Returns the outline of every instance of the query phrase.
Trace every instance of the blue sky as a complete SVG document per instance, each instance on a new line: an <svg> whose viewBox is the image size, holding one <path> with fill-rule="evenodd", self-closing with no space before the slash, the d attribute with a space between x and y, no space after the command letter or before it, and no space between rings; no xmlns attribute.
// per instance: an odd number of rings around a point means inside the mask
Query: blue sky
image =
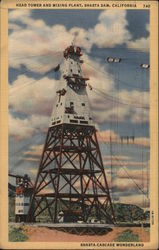
<svg viewBox="0 0 159 250"><path fill-rule="evenodd" d="M45 74L52 68L62 61L62 53L66 46L70 45L75 37L75 44L81 46L84 60L83 69L84 75L90 78L89 83L96 91L92 91L87 88L89 101L95 124L99 131L99 140L108 180L111 187L110 178L110 147L109 143L110 133L114 141L112 146L113 154L117 156L120 161L118 162L114 159L113 167L114 171L113 190L116 196L120 197L121 202L131 202L144 206L142 194L134 184L133 180L141 187L143 192L147 193L148 185L149 143L149 70L141 69L140 64L144 63L149 64L149 12L144 10L32 10L9 10L9 84L10 88L9 99L9 116L10 122L9 131L10 135L9 142L9 151L10 171L14 173L29 173L33 179L35 178L40 158L42 146L44 142L53 105L55 98L56 87L59 82L60 73L55 73ZM128 144L124 141L121 145L120 136L135 136L135 141ZM109 63L105 60L108 56L121 58L121 62L117 64ZM134 179L128 178L126 172ZM126 170L122 169L121 164L123 164ZM123 186L123 177L125 181Z"/></svg>

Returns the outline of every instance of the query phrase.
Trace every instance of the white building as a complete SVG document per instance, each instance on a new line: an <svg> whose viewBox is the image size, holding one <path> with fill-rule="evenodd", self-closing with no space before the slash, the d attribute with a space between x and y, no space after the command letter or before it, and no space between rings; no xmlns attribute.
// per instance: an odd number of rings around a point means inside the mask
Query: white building
<svg viewBox="0 0 159 250"><path fill-rule="evenodd" d="M15 199L15 214L18 215L27 215L30 203L30 197L22 195L17 195Z"/></svg>

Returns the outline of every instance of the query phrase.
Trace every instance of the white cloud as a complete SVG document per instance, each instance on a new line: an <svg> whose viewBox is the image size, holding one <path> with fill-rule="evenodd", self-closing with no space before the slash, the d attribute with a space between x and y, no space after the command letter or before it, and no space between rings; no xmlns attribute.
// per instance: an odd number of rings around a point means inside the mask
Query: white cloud
<svg viewBox="0 0 159 250"><path fill-rule="evenodd" d="M149 104L149 93L147 92L141 91L143 92L136 90L129 91L125 90L121 90L121 92L120 90L117 97L116 95L117 99L119 97L123 102L124 103L132 105L133 108L133 105L138 107L142 107L150 105Z"/></svg>
<svg viewBox="0 0 159 250"><path fill-rule="evenodd" d="M125 160L129 160L131 158L129 156L123 155L118 155L118 160L125 161ZM112 160L112 156L110 155L105 155L101 158L103 158L103 160Z"/></svg>
<svg viewBox="0 0 159 250"><path fill-rule="evenodd" d="M24 119L15 117L11 114L9 114L9 134L17 140L21 140L30 138L32 136L36 133L37 133L39 129L42 130L43 130L43 126L44 128L48 122L49 125L49 118L45 116L39 115L41 116L35 115L29 116Z"/></svg>
<svg viewBox="0 0 159 250"><path fill-rule="evenodd" d="M127 177L128 178L124 178L124 181L122 178L122 180L119 178L115 178L113 181L112 186L116 188L118 191L119 193L119 191L123 191L127 190L128 191L133 191L131 190L135 191L139 191L140 194L140 192L137 187L132 180ZM137 185L139 184L138 182Z"/></svg>
<svg viewBox="0 0 159 250"><path fill-rule="evenodd" d="M120 197L120 201L121 203L134 204L139 206L143 208L149 207L150 203L149 205L149 199L145 196L142 195L144 194L135 194L127 196L122 196Z"/></svg>
<svg viewBox="0 0 159 250"><path fill-rule="evenodd" d="M62 56L62 52L73 40L76 34L76 40L78 44L88 51L91 49L94 44L100 48L109 48L126 43L128 47L136 49L141 48L141 50L148 50L149 46L149 38L140 38L135 41L131 40L131 34L127 28L128 24L126 17L126 10L108 10L102 11L99 15L97 24L94 27L87 30L83 28L74 27L69 30L67 30L65 26L56 24L57 25L51 26L47 25L42 19L32 19L32 10L18 10L9 11L9 24L12 29L12 32L9 37L9 62L12 67L18 67L22 64L25 64L32 71L33 65L37 65L38 68L33 70L39 72L44 70L41 66L46 66L49 70L56 62L61 60ZM36 56L45 54L45 61L43 57L35 57L29 58L29 55L34 55ZM19 25L16 24L17 21L21 23L27 27L24 29ZM149 26L150 25L146 24L146 29L149 30Z"/></svg>
<svg viewBox="0 0 159 250"><path fill-rule="evenodd" d="M128 117L130 117L130 121L134 123L148 122L149 120L149 93L147 92L143 92L135 90L131 91L123 90L118 91L118 95L116 90L114 87L113 95L111 90L102 91L106 93L98 96L96 94L94 99L92 99L91 106L94 111L94 115L97 123L102 123L108 121L117 121L118 119L118 122L123 121ZM113 83L112 85L111 84L113 90Z"/></svg>
<svg viewBox="0 0 159 250"><path fill-rule="evenodd" d="M25 119L16 118L14 117L10 114L9 117L9 134L17 139L25 139L31 136L35 133L35 128L33 128L30 126L30 122L27 118Z"/></svg>
<svg viewBox="0 0 159 250"><path fill-rule="evenodd" d="M95 44L99 47L113 47L123 43L131 39L131 36L127 29L126 10L112 11L106 10L101 12L98 19L98 23L91 29L86 30L78 27L74 27L69 30L63 25L48 26L42 19L33 19L31 15L31 10L14 10L9 12L9 23L12 29L12 32L9 37L9 56L10 66L17 68L23 63L29 70L40 73L45 72L56 65L62 59L62 50L71 43L76 32L76 41L88 51ZM93 88L99 88L100 82L100 89L107 94L104 97L87 88L90 103L95 121L97 125L104 122L112 120L124 121L129 116L132 123L141 123L141 112L143 122L149 121L149 113L147 109L131 108L136 105L141 106L148 106L149 102L149 94L146 92L121 90L115 96L116 91L115 86L115 79L107 71L107 65L101 65L100 61L89 58L86 54L83 56L84 62L83 69L84 75L90 77L90 83ZM42 115L43 119L36 118L46 127L48 117L51 113L53 104L55 97L57 81L46 77L38 80L21 74L12 84L10 91L10 96L9 100L10 106L13 112L19 112L27 115L29 120L33 120L32 115ZM20 22L27 27L23 29L18 25L16 21ZM112 101L112 95L114 99L120 100L121 104ZM45 53L45 57L39 56Z"/></svg>
<svg viewBox="0 0 159 250"><path fill-rule="evenodd" d="M116 142L120 139L119 135L112 130L105 130L103 131L98 131L97 133L97 137L99 142L110 142L110 136L112 141L116 141Z"/></svg>
<svg viewBox="0 0 159 250"><path fill-rule="evenodd" d="M55 101L56 92L56 88L58 85L58 81L44 77L39 80L35 80L24 75L20 75L10 86L10 94L9 99L10 109L14 112L18 112L26 115L31 122L27 125L38 128L43 129L48 127L49 118ZM131 112L131 107L127 106L112 107L112 103L102 98L94 93L88 88L88 94L90 102L97 125L103 122L113 120L124 121L126 117L131 115L131 121L135 123L141 123L141 116L143 122L148 121L149 119L149 114L148 110L138 109L134 109L134 112ZM101 83L105 92L111 93L114 88L114 83L112 78L107 74L110 84L106 84L104 80L101 75L97 73L93 78L93 81L91 81L91 85L95 88L98 87L98 83L99 78ZM124 90L119 93L120 99L125 101L125 100L137 105L140 99L141 93L137 91L133 91L129 92ZM148 102L148 93L144 93L142 98L144 101L142 105L146 106ZM94 73L86 66L84 71L90 73ZM100 134L105 137L106 141L106 136L102 133L107 133L107 135L111 132L107 131L104 131ZM94 62L94 66L98 66L98 62ZM119 135L116 135L118 140L120 141ZM142 144L141 139L137 143ZM91 60L87 56L87 61Z"/></svg>
<svg viewBox="0 0 159 250"><path fill-rule="evenodd" d="M146 29L149 33L150 31L150 24L148 22L146 25Z"/></svg>
<svg viewBox="0 0 159 250"><path fill-rule="evenodd" d="M93 59L88 56L86 55L87 54L83 55L84 64L82 65L82 69L85 76L86 76L91 79L87 82L94 88L99 88L99 82L100 84L100 89L101 89L106 92L112 92L114 89L115 88L113 76L107 72L107 67L103 64L102 66L101 64L97 59ZM97 94L96 94L88 88L87 89L88 94L92 99L96 99L97 98ZM98 98L99 100L99 97Z"/></svg>
<svg viewBox="0 0 159 250"><path fill-rule="evenodd" d="M49 125L49 121L50 117L49 116L41 115L32 115L31 118L31 123L32 127L39 128L42 130L47 126L48 123Z"/></svg>
<svg viewBox="0 0 159 250"><path fill-rule="evenodd" d="M125 179L124 180L128 178L128 175L132 177L131 178L135 181L138 181L138 185L141 186L142 186L142 183L145 189L148 179L149 181L149 176L147 170L147 169L143 168L145 169L141 171L141 169L135 170L137 169L130 169L132 170L125 168L126 169L126 173L125 171L119 171L117 172L117 176L121 182L121 179ZM149 162L131 162L129 163L128 161L128 164L132 165L132 166L136 164L136 165L146 167L148 166Z"/></svg>
<svg viewBox="0 0 159 250"><path fill-rule="evenodd" d="M134 41L131 41L133 40L127 42L127 47L133 49L145 52L148 52L150 48L150 42L149 37L142 37L140 38L139 38ZM149 33L150 30L150 27L148 23L146 25L146 29Z"/></svg>
<svg viewBox="0 0 159 250"><path fill-rule="evenodd" d="M29 155L31 157L38 157L36 156L40 157L42 153L42 149L44 145L33 145L29 148L30 149L26 151L25 150L24 155Z"/></svg>
<svg viewBox="0 0 159 250"><path fill-rule="evenodd" d="M35 80L24 75L20 75L13 83L10 87L9 103L11 112L14 114L16 113L25 115L25 119L17 118L16 115L10 115L10 123L9 121L10 129L10 135L18 139L23 139L31 137L35 133L39 130L44 131L44 128L48 127L50 116L55 99L56 93L56 88L58 81L52 80L46 77L39 80Z"/></svg>
<svg viewBox="0 0 159 250"><path fill-rule="evenodd" d="M35 162L39 162L39 159L31 157L25 158L24 156L23 160L26 161Z"/></svg>
<svg viewBox="0 0 159 250"><path fill-rule="evenodd" d="M9 12L9 20L14 21L20 21L24 23L26 23L26 20L30 18L31 14L31 11L29 10L24 10L16 9L18 10L13 10Z"/></svg>
<svg viewBox="0 0 159 250"><path fill-rule="evenodd" d="M8 26L9 29L16 31L16 30L20 30L22 28L18 25L13 23L9 23Z"/></svg>
<svg viewBox="0 0 159 250"><path fill-rule="evenodd" d="M117 159L114 159L112 156L112 161L105 161L102 163L106 166L110 166L111 165L117 167L121 168L120 167L122 166L123 162L125 166L130 167L135 167L133 166L137 167L135 166L142 167L140 166L144 167L147 166L147 162L141 162L131 161L133 162L129 161L125 162L124 160L124 163L122 159L122 163L120 160L119 162L120 157L119 155L119 159L117 156ZM140 171L141 173L141 170Z"/></svg>
<svg viewBox="0 0 159 250"><path fill-rule="evenodd" d="M124 90L117 91L115 87L115 80L113 76L107 72L107 67L102 65L96 60L92 60L86 55L83 56L84 62L83 69L84 75L90 77L90 81L87 82L93 87L93 91L88 88L87 89L91 107L92 108L96 123L102 123L106 121L123 121L130 116L130 121L134 123L141 123L141 116L143 122L149 122L149 93L145 91L133 90L132 91ZM99 93L98 89L103 93ZM100 88L98 87L100 82Z"/></svg>
<svg viewBox="0 0 159 250"><path fill-rule="evenodd" d="M149 109L135 109L137 110L133 113L132 114L131 121L134 123L140 123L149 122Z"/></svg>
<svg viewBox="0 0 159 250"><path fill-rule="evenodd" d="M60 25L48 26L43 20L39 19L33 19L31 15L31 10L14 10L9 13L9 24L12 29L12 32L9 37L9 60L10 66L17 68L22 64L26 65L28 69L32 70L36 72L44 72L48 69L56 65L53 65L62 59L62 52L73 40L76 33L76 40L81 47L85 48L88 52L95 43L99 48L113 47L119 45L131 38L130 34L126 27L127 25L126 14L125 10L115 11L104 10L99 16L98 21L94 28L86 30L78 27L74 27L69 30L66 29L64 25ZM14 26L16 21L20 22L24 25L26 25L25 29L21 28L21 24L18 30L18 25ZM45 59L37 56L43 54L45 54ZM33 66L37 66L37 68L33 70ZM33 57L29 57L30 54Z"/></svg>
<svg viewBox="0 0 159 250"><path fill-rule="evenodd" d="M12 30L12 32L9 37L9 65L15 68L19 68L22 63L30 70L36 72L45 72L53 67L57 65L57 63L61 60L62 56L62 48L64 48L67 43L71 43L72 35L68 42L67 36L68 38L68 33L63 25L56 25L52 27L47 26L42 19L36 20L32 19L30 10L14 10L9 13L9 19ZM28 26L24 29L17 29L17 24L14 28L14 21L17 21ZM63 40L63 34L66 37ZM41 55L45 55L45 57ZM21 27L21 25L18 26Z"/></svg>
<svg viewBox="0 0 159 250"><path fill-rule="evenodd" d="M104 130L102 131L98 131L97 133L97 137L99 142L106 142L110 143L110 138L111 136L111 141L116 143L116 144L120 143L118 144L127 144L127 140L123 140L121 143L120 135L116 133L112 130ZM150 146L150 139L146 137L136 137L135 137L133 142L133 140L129 140L129 144L131 144L147 147L149 148Z"/></svg>
<svg viewBox="0 0 159 250"><path fill-rule="evenodd" d="M147 38L142 37L142 38L137 39L134 41L130 41L127 43L127 47L132 49L139 50L144 52L148 52L149 50L149 37Z"/></svg>
<svg viewBox="0 0 159 250"><path fill-rule="evenodd" d="M105 10L100 14L98 19L99 21L96 26L92 29L90 31L90 40L92 40L92 43L97 45L98 47L103 48L113 47L117 45L123 44L123 43L131 38L131 36L129 32L126 27L128 24L126 18L126 11L124 10L119 10L121 11L115 10Z"/></svg>
<svg viewBox="0 0 159 250"><path fill-rule="evenodd" d="M34 79L35 78L30 78L24 75L19 75L18 77L13 83L10 87L9 96L9 100L10 108L17 112L20 112L28 115L37 114L46 116L51 114L53 102L55 98L56 94L56 89L58 82L58 81L44 77L38 80Z"/></svg>

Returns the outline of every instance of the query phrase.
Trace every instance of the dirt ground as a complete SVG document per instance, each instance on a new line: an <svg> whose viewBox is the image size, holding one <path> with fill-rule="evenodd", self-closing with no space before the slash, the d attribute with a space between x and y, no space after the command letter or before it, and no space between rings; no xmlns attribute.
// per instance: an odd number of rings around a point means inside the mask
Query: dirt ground
<svg viewBox="0 0 159 250"><path fill-rule="evenodd" d="M107 234L94 236L88 235L76 235L58 231L54 229L39 227L25 226L24 228L25 234L29 237L28 241L31 242L87 242L111 242L116 240L119 234L128 229L130 229L133 233L138 235L141 242L147 242L150 240L149 231L143 228L137 227L128 228L128 227L120 227L113 228L113 230Z"/></svg>

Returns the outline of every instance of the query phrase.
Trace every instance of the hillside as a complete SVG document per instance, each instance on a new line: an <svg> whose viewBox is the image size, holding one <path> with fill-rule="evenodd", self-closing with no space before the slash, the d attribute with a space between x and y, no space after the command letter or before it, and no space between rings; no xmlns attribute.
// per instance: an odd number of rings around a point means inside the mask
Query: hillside
<svg viewBox="0 0 159 250"><path fill-rule="evenodd" d="M135 221L142 221L149 220L149 212L144 212L144 210L138 206L129 204L117 203L115 204L113 204L114 211L117 223L118 222L128 222L133 223Z"/></svg>

